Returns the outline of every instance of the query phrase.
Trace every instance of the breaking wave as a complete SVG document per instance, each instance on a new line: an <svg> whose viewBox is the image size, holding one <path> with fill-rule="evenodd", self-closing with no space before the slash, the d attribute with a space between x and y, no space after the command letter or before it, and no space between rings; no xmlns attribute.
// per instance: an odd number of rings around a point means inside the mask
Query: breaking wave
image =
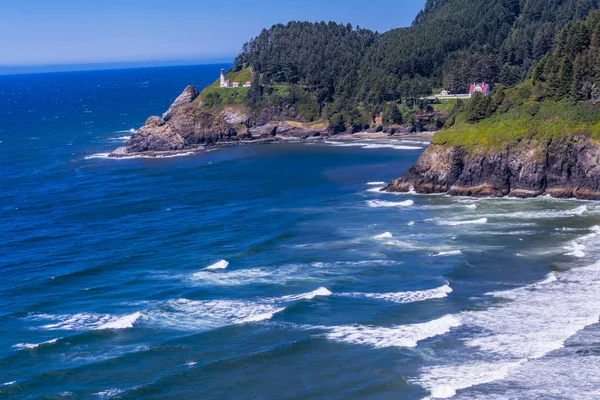
<svg viewBox="0 0 600 400"><path fill-rule="evenodd" d="M343 342L351 344L360 345L371 346L375 348L398 347L405 347L409 348L416 347L419 342L430 338L448 333L451 329L461 326L461 321L453 315L448 315L438 319L424 323L406 325L389 327L378 327L358 325L341 326L329 328L330 332L325 335L329 340Z"/></svg>
<svg viewBox="0 0 600 400"><path fill-rule="evenodd" d="M484 311L469 311L456 315L464 325L476 333L464 339L465 346L476 350L477 358L468 357L464 360L450 365L431 366L422 369L420 377L414 381L430 391L433 398L447 398L455 396L457 391L478 385L504 379L522 366L563 347L565 341L587 327L597 323L600 316L600 309L597 305L600 301L600 262L587 267L575 268L563 273L551 273L542 281L516 289L489 293L489 295L510 300L491 307Z"/></svg>
<svg viewBox="0 0 600 400"><path fill-rule="evenodd" d="M335 146L340 147L360 147L366 149L374 149L387 148L397 150L421 150L424 148L421 146L414 146L400 145L395 143L383 142L370 142L360 141L348 142L328 141L324 141L324 143Z"/></svg>
<svg viewBox="0 0 600 400"><path fill-rule="evenodd" d="M450 250L452 251L447 251L435 252L430 255L432 257L439 257L457 255L461 255L463 251L459 250Z"/></svg>
<svg viewBox="0 0 600 400"><path fill-rule="evenodd" d="M294 295L286 296L282 297L281 300L286 301L310 300L320 296L328 296L332 295L332 292L328 290L328 289L324 287L320 287L320 288L316 290L311 292L298 295Z"/></svg>
<svg viewBox="0 0 600 400"><path fill-rule="evenodd" d="M139 155L116 157L109 157L110 153L99 153L91 155L85 157L86 160L99 159L121 160L142 159L162 159L182 157L198 154L198 152L190 151L188 152L182 152L173 154L161 155Z"/></svg>
<svg viewBox="0 0 600 400"><path fill-rule="evenodd" d="M29 319L53 322L41 326L42 329L52 331L56 330L73 331L102 330L114 330L131 328L142 315L138 312L132 314L123 316L113 316L109 314L79 313L72 315L54 315L42 314L29 317Z"/></svg>
<svg viewBox="0 0 600 400"><path fill-rule="evenodd" d="M205 268L204 270L209 270L207 271L216 270L222 270L227 269L228 265L229 267L229 262L225 260L221 260Z"/></svg>
<svg viewBox="0 0 600 400"><path fill-rule="evenodd" d="M392 233L389 232L385 232L385 233L378 235L374 236L373 239L389 239L393 238L393 237Z"/></svg>
<svg viewBox="0 0 600 400"><path fill-rule="evenodd" d="M113 389L109 389L105 391L94 393L93 395L98 397L101 399L110 399L124 393L123 390L114 388Z"/></svg>
<svg viewBox="0 0 600 400"><path fill-rule="evenodd" d="M57 338L36 344L24 343L19 343L12 346L12 348L19 350L28 349L35 349L41 346L49 345L54 344L58 342L59 338Z"/></svg>
<svg viewBox="0 0 600 400"><path fill-rule="evenodd" d="M439 299L446 298L453 290L448 283L444 285L433 289L418 291L412 291L392 293L384 293L380 294L374 293L353 293L339 294L342 296L360 298L369 298L394 302L402 304L426 301L433 299Z"/></svg>
<svg viewBox="0 0 600 400"><path fill-rule="evenodd" d="M381 200L368 200L367 205L372 208L380 208L403 207L407 207L415 205L413 200L408 200L401 202L379 201Z"/></svg>
<svg viewBox="0 0 600 400"><path fill-rule="evenodd" d="M487 218L479 218L481 219L473 220L438 220L437 219L436 224L440 225L453 226L468 225L481 224L485 224L489 221L488 220Z"/></svg>

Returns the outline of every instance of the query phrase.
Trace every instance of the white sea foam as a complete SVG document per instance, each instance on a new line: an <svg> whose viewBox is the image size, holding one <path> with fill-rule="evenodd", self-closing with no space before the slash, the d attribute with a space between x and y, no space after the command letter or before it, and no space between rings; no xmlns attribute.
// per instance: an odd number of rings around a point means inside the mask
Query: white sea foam
<svg viewBox="0 0 600 400"><path fill-rule="evenodd" d="M552 272L547 275L545 279L541 281L527 286L526 288L538 288L547 284L549 284L557 281L558 279L555 273L553 272Z"/></svg>
<svg viewBox="0 0 600 400"><path fill-rule="evenodd" d="M534 284L511 290L493 293L492 295L510 300L493 306L484 311L470 311L462 313L458 316L466 327L475 332L463 340L466 346L477 349L477 359L469 358L463 362L430 367L423 369L417 381L432 392L434 398L452 397L456 391L478 385L504 379L534 360L538 360L551 352L562 348L566 340L587 327L597 323L600 315L600 262L587 267L575 268L563 273L551 273L543 280ZM593 241L598 238L590 237Z"/></svg>
<svg viewBox="0 0 600 400"><path fill-rule="evenodd" d="M522 362L516 362L512 363L475 363L456 366L426 367L421 371L422 377L413 381L418 384L431 391L431 398L437 399L450 398L455 396L457 391L463 389L478 385L492 382L503 379L508 375L511 370L522 364Z"/></svg>
<svg viewBox="0 0 600 400"><path fill-rule="evenodd" d="M123 393L123 390L114 388L113 389L109 389L105 391L104 391L92 394L102 399L109 399L117 396Z"/></svg>
<svg viewBox="0 0 600 400"><path fill-rule="evenodd" d="M99 153L95 154L88 156L85 157L86 160L95 159L108 159L110 153Z"/></svg>
<svg viewBox="0 0 600 400"><path fill-rule="evenodd" d="M455 226L466 225L481 224L485 224L489 221L488 220L487 218L479 218L481 219L473 220L436 220L437 225Z"/></svg>
<svg viewBox="0 0 600 400"><path fill-rule="evenodd" d="M221 260L205 268L205 270L220 270L227 269L228 265L229 267L229 262L225 260Z"/></svg>
<svg viewBox="0 0 600 400"><path fill-rule="evenodd" d="M401 202L379 201L381 200L367 200L367 205L372 208L379 208L404 207L408 207L414 205L414 201L412 200L408 200Z"/></svg>
<svg viewBox="0 0 600 400"><path fill-rule="evenodd" d="M374 187L367 190L367 192L374 193L383 193L385 192L381 192L383 191L381 190L385 188L382 186L380 187Z"/></svg>
<svg viewBox="0 0 600 400"><path fill-rule="evenodd" d="M137 312L132 314L121 317L113 321L108 322L98 327L97 329L102 330L114 330L132 328L135 323L141 316L141 312Z"/></svg>
<svg viewBox="0 0 600 400"><path fill-rule="evenodd" d="M457 255L461 255L463 251L459 250L449 250L451 251L447 251L435 252L431 254L431 257L439 257Z"/></svg>
<svg viewBox="0 0 600 400"><path fill-rule="evenodd" d="M332 295L332 292L328 290L328 289L324 287L321 287L316 290L311 292L310 292L298 295L295 295L285 296L280 299L283 301L296 301L305 299L310 300L320 296L328 296Z"/></svg>
<svg viewBox="0 0 600 400"><path fill-rule="evenodd" d="M453 291L449 284L444 285L433 289L418 291L413 291L390 293L353 293L339 294L342 296L360 298L369 298L394 302L403 304L426 301L433 299L439 299L447 297Z"/></svg>
<svg viewBox="0 0 600 400"><path fill-rule="evenodd" d="M214 271L206 270L200 271L195 273L191 276L191 280L203 285L220 286L242 286L250 284L255 284L284 283L294 278L294 273L299 270L294 266L282 267L280 269L273 271L267 268L254 268L241 270L227 271L223 273L214 274Z"/></svg>
<svg viewBox="0 0 600 400"><path fill-rule="evenodd" d="M600 315L600 309L597 305L600 301L600 265L597 265L558 275L552 274L542 281L525 287L508 291L498 292L496 296L506 298L513 301L505 305L491 308L487 311L466 313L464 317L470 325L481 326L486 332L465 342L469 346L505 357L511 357L518 360L539 358L551 351L561 348L565 340L587 326L597 322Z"/></svg>
<svg viewBox="0 0 600 400"><path fill-rule="evenodd" d="M115 158L110 158L112 159L119 160L142 159L164 159L173 158L184 157L197 154L197 152L191 151L187 152L184 152L171 154L155 155L138 155L121 157Z"/></svg>
<svg viewBox="0 0 600 400"><path fill-rule="evenodd" d="M281 307L271 302L236 300L190 300L182 298L168 301L162 307L147 312L147 318L150 323L177 330L209 330L229 325L263 321L270 319L277 313L283 311L285 307Z"/></svg>
<svg viewBox="0 0 600 400"><path fill-rule="evenodd" d="M172 154L164 155L141 155L143 154L138 155L118 157L109 157L109 153L99 153L84 157L86 160L95 159L125 160L138 159L162 159L182 157L193 155L198 153L191 151L189 152L184 152Z"/></svg>
<svg viewBox="0 0 600 400"><path fill-rule="evenodd" d="M35 349L41 346L52 344L54 344L58 342L59 338L57 338L36 344L24 343L19 343L12 346L12 348L14 348L18 350L27 349Z"/></svg>
<svg viewBox="0 0 600 400"><path fill-rule="evenodd" d="M271 319L273 315L284 310L286 308L280 308L273 311L266 312L262 314L254 314L242 319L238 320L233 323L237 324L241 324L245 323L258 322Z"/></svg>
<svg viewBox="0 0 600 400"><path fill-rule="evenodd" d="M123 316L113 316L109 314L78 313L73 315L53 315L43 314L30 317L30 319L39 320L53 321L53 323L42 325L41 328L47 330L56 330L79 331L113 329L124 329L132 327L135 322L141 317L141 313L135 313Z"/></svg>
<svg viewBox="0 0 600 400"><path fill-rule="evenodd" d="M535 211L520 211L514 212L512 211L505 213L486 214L487 217L521 219L541 219L566 218L576 216L580 216L589 211L588 206L586 205L582 205L575 208L564 210L553 210L551 209Z"/></svg>
<svg viewBox="0 0 600 400"><path fill-rule="evenodd" d="M389 239L393 238L393 237L392 233L389 232L385 232L385 233L378 235L374 236L373 239Z"/></svg>
<svg viewBox="0 0 600 400"><path fill-rule="evenodd" d="M178 330L208 330L230 325L258 322L270 320L276 314L283 311L293 302L304 300L311 300L321 296L329 296L333 293L326 288L321 287L313 291L296 295L291 295L280 297L259 299L254 301L246 300L194 300L182 299L170 300L160 307L147 312L145 317L151 324L157 324Z"/></svg>
<svg viewBox="0 0 600 400"><path fill-rule="evenodd" d="M227 269L220 272L202 270L184 277L198 285L207 286L229 286L233 287L254 284L277 285L289 284L291 282L313 282L317 285L336 276L347 276L349 269L367 268L379 266L396 265L399 261L389 260L366 260L368 261L334 262L329 263L317 262L306 264L290 264L271 267L264 267L234 270ZM168 275L168 279L172 279L173 275ZM303 248L310 246L304 245Z"/></svg>
<svg viewBox="0 0 600 400"><path fill-rule="evenodd" d="M438 319L424 323L389 327L379 327L356 325L332 327L326 337L330 340L359 345L371 346L375 348L396 347L416 347L419 342L430 338L448 333L452 329L458 327L461 323L459 319L454 316L448 315Z"/></svg>
<svg viewBox="0 0 600 400"><path fill-rule="evenodd" d="M565 255L573 256L578 258L582 258L586 256L586 254L584 251L586 248L586 246L577 242L578 241L573 241L563 247L569 252Z"/></svg>
<svg viewBox="0 0 600 400"><path fill-rule="evenodd" d="M386 182L378 181L376 182L368 182L367 185L372 186L381 186L386 184Z"/></svg>
<svg viewBox="0 0 600 400"><path fill-rule="evenodd" d="M392 144L368 144L361 147L368 149L373 149L388 148L396 150L420 150L424 148L417 146L393 145L394 144Z"/></svg>
<svg viewBox="0 0 600 400"><path fill-rule="evenodd" d="M324 143L335 146L340 147L361 147L367 149L373 149L388 148L398 150L419 150L424 148L420 146L414 146L398 145L397 142L369 142L365 141L343 142L329 141L325 141Z"/></svg>
<svg viewBox="0 0 600 400"><path fill-rule="evenodd" d="M126 141L132 138L130 137L132 136L121 136L119 137L115 137L109 138L109 140L116 141Z"/></svg>
<svg viewBox="0 0 600 400"><path fill-rule="evenodd" d="M425 141L411 140L401 140L401 143L414 143L418 144L429 145L430 143L429 141Z"/></svg>
<svg viewBox="0 0 600 400"><path fill-rule="evenodd" d="M414 226L415 224L415 222L413 221L411 221L406 225L410 226Z"/></svg>
<svg viewBox="0 0 600 400"><path fill-rule="evenodd" d="M599 372L600 357L589 354L582 356L570 354L561 354L556 356L531 361L511 370L505 381L495 383L494 394L484 390L478 391L470 391L457 397L457 399L468 400L503 400L507 399L516 400L547 399L547 398L558 399L595 400L600 398Z"/></svg>
<svg viewBox="0 0 600 400"><path fill-rule="evenodd" d="M591 232L577 239L572 241L563 247L569 252L565 255L573 256L578 258L582 258L586 256L586 254L584 251L587 247L584 243L596 238L600 235L600 226L593 226L589 228Z"/></svg>
<svg viewBox="0 0 600 400"><path fill-rule="evenodd" d="M12 381L4 383L0 386L10 386L16 384L16 381Z"/></svg>

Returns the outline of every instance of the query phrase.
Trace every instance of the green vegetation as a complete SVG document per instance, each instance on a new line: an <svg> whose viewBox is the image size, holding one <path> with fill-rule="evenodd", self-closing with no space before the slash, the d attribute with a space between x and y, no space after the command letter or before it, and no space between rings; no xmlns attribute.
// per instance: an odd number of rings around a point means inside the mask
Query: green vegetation
<svg viewBox="0 0 600 400"><path fill-rule="evenodd" d="M504 113L499 112L475 124L468 123L465 119L466 113L458 114L456 124L437 133L431 143L460 146L470 149L476 149L493 151L503 149L507 146L517 145L521 142L527 144L532 138L543 144L549 140L560 140L578 135L585 135L600 141L600 108L587 103L576 103L568 101L547 101L540 103L532 100L517 105L511 106L510 110Z"/></svg>
<svg viewBox="0 0 600 400"><path fill-rule="evenodd" d="M430 93L433 87L442 87L458 92L466 92L470 83L481 80L509 85L517 84L524 79L532 68L552 47L557 33L569 22L585 19L591 10L599 8L599 0L427 0L424 10L418 15L412 27L393 30L380 34L347 25L326 23L291 22L285 25L280 24L264 30L255 38L246 44L236 60L235 70L242 70L250 66L260 74L263 84L269 85L273 83L299 85L315 95L318 103L331 103L329 115L360 104L376 105L386 101L414 100Z"/></svg>
<svg viewBox="0 0 600 400"><path fill-rule="evenodd" d="M551 99L570 98L574 100L600 102L600 12L593 12L586 21L570 23L558 37L556 48L545 56L538 64L533 75L534 92L538 99Z"/></svg>
<svg viewBox="0 0 600 400"><path fill-rule="evenodd" d="M597 102L600 98L598 13L592 12L600 7L600 0L428 0L411 27L392 30L382 34L352 26L333 23L289 22L266 29L244 46L227 78L234 82L253 81L252 88L220 89L217 82L202 92L199 102L208 109L230 104L242 104L249 110L305 123L324 121L335 131L396 128L400 124L414 131L446 126L435 142L474 144L480 139L483 147L496 146L507 140L518 140L546 132L584 132L595 136L597 114L594 106L574 102ZM473 81L487 81L496 87L492 96L475 96L469 101L422 101L435 87L448 89L456 93L465 93Z"/></svg>
<svg viewBox="0 0 600 400"><path fill-rule="evenodd" d="M232 84L235 82L239 82L241 87L247 82L252 80L252 70L249 68L244 68L236 71L233 70L226 73L226 79L229 80ZM220 88L220 80L217 80L209 86L215 88Z"/></svg>
<svg viewBox="0 0 600 400"><path fill-rule="evenodd" d="M586 21L569 23L559 35L556 48L543 58L537 66L532 79L510 88L498 85L490 96L475 94L470 101L457 105L449 127L436 135L432 143L463 146L468 148L497 149L534 139L541 143L551 140L560 140L579 135L584 135L600 141L600 12L592 12Z"/></svg>
<svg viewBox="0 0 600 400"><path fill-rule="evenodd" d="M204 89L200 95L199 99L206 108L217 108L224 105L239 104L245 104L249 92L249 88L222 88L210 86Z"/></svg>

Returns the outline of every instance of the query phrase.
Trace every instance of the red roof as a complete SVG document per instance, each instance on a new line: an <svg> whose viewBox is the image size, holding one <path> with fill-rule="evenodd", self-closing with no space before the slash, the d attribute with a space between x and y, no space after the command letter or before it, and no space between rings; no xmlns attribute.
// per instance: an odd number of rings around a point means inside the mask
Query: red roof
<svg viewBox="0 0 600 400"><path fill-rule="evenodd" d="M483 94L488 94L490 90L490 85L486 83L480 82L482 83L474 83L470 85L469 95L470 94L472 94L476 92L480 92Z"/></svg>

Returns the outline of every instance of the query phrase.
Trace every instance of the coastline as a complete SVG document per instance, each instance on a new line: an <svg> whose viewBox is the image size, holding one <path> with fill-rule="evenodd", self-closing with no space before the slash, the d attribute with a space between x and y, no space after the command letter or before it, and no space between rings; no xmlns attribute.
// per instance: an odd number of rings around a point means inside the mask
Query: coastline
<svg viewBox="0 0 600 400"><path fill-rule="evenodd" d="M214 148L233 146L256 144L299 143L309 143L331 141L349 142L358 141L404 141L408 140L427 143L434 136L436 132L405 133L391 135L381 132L372 133L370 132L359 132L354 134L346 134L319 136L311 136L306 138L302 138L289 136L275 136L271 138L259 138L255 140L229 141L216 143L211 145L203 146L197 146L179 150L159 151L129 152L125 152L125 146L120 147L108 154L107 158L116 159L145 158L167 158L181 156L198 154Z"/></svg>

